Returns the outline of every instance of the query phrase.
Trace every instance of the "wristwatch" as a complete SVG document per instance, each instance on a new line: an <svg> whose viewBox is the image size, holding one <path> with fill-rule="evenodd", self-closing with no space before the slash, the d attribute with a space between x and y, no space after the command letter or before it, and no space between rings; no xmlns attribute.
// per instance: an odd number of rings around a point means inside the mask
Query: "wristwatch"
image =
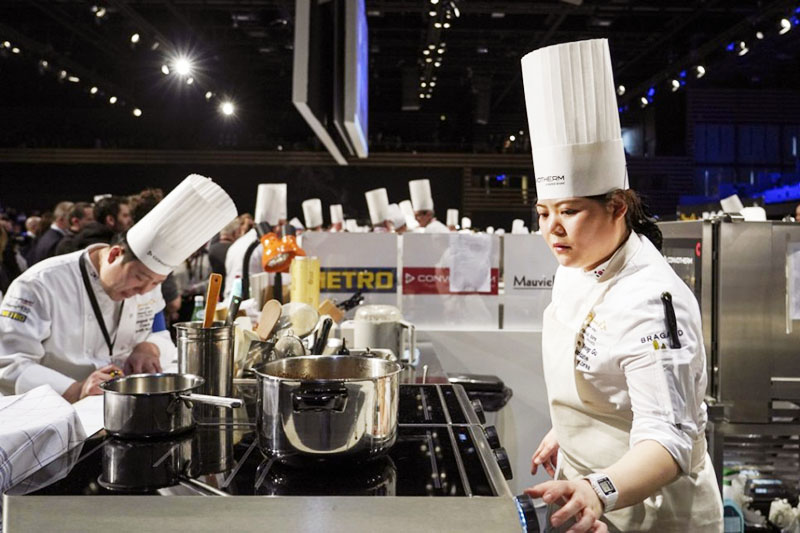
<svg viewBox="0 0 800 533"><path fill-rule="evenodd" d="M589 482L592 488L598 496L603 506L604 513L611 511L615 508L618 497L618 491L608 475L601 473L592 473L582 478Z"/></svg>

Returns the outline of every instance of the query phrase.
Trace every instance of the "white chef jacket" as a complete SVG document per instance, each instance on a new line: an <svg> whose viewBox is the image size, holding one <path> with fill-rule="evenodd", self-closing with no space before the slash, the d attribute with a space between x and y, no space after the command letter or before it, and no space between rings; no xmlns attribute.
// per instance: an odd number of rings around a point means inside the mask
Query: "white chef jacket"
<svg viewBox="0 0 800 533"><path fill-rule="evenodd" d="M43 384L48 384L60 395L74 382L84 379L95 370L111 363L121 366L139 342L155 343L160 350L162 368L172 363L177 353L168 331L152 332L154 316L165 307L159 285L147 293L126 299L120 316L120 304L111 300L102 288L97 271L88 259L88 251L106 245L98 244L76 252L43 260L26 271L12 283L0 307L0 394L21 394ZM79 260L84 260L95 295L112 339L117 336L111 357L84 286L79 267Z"/></svg>
<svg viewBox="0 0 800 533"><path fill-rule="evenodd" d="M694 295L647 238L633 232L609 261L589 272L574 268L558 267L554 282L551 307L557 319L578 333L575 348L575 369L588 386L581 389L581 400L597 410L625 418L631 417L630 447L643 440L656 440L672 455L684 473L691 472L693 441L703 437L707 419L704 397L707 382L706 363L699 307ZM681 348L671 349L661 295L664 291L671 293ZM592 294L601 295L587 315L585 304Z"/></svg>
<svg viewBox="0 0 800 533"><path fill-rule="evenodd" d="M434 218L428 225L424 227L420 227L414 230L414 232L427 233L449 233L450 231L447 226L442 223L438 220Z"/></svg>

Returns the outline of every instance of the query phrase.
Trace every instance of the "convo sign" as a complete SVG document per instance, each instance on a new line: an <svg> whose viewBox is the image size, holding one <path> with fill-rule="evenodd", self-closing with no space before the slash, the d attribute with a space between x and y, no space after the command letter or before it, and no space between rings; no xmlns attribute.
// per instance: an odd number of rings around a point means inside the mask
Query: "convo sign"
<svg viewBox="0 0 800 533"><path fill-rule="evenodd" d="M320 283L321 299L329 298L340 302L349 298L357 291L362 291L366 304L384 304L397 305L398 280L397 273L398 240L397 235L388 233L351 233L307 232L302 235L302 246L308 256L317 256L320 261Z"/></svg>
<svg viewBox="0 0 800 533"><path fill-rule="evenodd" d="M504 270L503 274L504 284L504 294L501 300L503 304L503 329L541 330L543 312L551 300L553 283L558 263L541 235L533 234L504 235Z"/></svg>
<svg viewBox="0 0 800 533"><path fill-rule="evenodd" d="M404 318L420 327L468 329L496 329L498 325L498 290L500 237L493 235L412 233L403 235L402 306ZM459 280L453 280L453 271L458 276Z"/></svg>

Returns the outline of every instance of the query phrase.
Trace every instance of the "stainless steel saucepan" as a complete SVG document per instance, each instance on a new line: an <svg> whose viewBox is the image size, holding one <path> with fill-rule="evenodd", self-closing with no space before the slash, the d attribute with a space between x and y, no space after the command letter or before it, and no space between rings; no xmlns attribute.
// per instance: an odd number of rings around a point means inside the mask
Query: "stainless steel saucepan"
<svg viewBox="0 0 800 533"><path fill-rule="evenodd" d="M161 373L159 374L136 374L106 381L99 386L104 392L104 425L107 433L120 438L148 438L172 436L189 430L195 425L192 415L192 403L200 403L229 408L241 407L242 402L238 399L191 393L204 384L204 378L191 374Z"/></svg>

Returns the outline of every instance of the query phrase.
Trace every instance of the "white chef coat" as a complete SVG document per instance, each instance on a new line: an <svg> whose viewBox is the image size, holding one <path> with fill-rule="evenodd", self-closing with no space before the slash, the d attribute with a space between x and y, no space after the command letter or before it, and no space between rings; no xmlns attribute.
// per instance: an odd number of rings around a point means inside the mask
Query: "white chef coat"
<svg viewBox="0 0 800 533"><path fill-rule="evenodd" d="M249 245L258 238L256 230L253 228L234 241L228 249L225 259L224 300L228 301L234 285L235 279L242 278L244 256ZM249 263L250 275L254 274L264 272L262 264L263 247L260 243L252 253Z"/></svg>
<svg viewBox="0 0 800 533"><path fill-rule="evenodd" d="M577 332L575 370L588 387L581 387L582 400L600 410L612 412L631 420L630 447L643 440L656 440L673 456L683 472L691 471L692 442L704 435L707 418L704 397L707 380L700 311L694 295L647 238L633 233L609 261L590 272L559 266L555 278L550 311L558 321ZM665 291L671 293L681 349L671 349L661 295ZM602 296L588 309L584 308L594 293ZM563 443L561 448L569 449L570 443Z"/></svg>
<svg viewBox="0 0 800 533"><path fill-rule="evenodd" d="M427 233L449 233L450 231L447 226L442 223L436 219L434 219L426 226L424 228L420 227L414 230L414 232Z"/></svg>
<svg viewBox="0 0 800 533"><path fill-rule="evenodd" d="M176 350L168 331L152 332L154 316L165 307L159 285L147 293L126 299L120 316L120 303L112 301L102 288L97 271L88 259L88 251L106 245L98 244L83 250L41 261L19 276L11 285L0 307L0 392L7 394L20 394L46 383L61 395L73 382L84 379L92 372L111 363L121 366L139 342L155 343L160 350L162 368L167 366L175 360ZM79 270L79 260L85 261L93 289L111 338L116 337L113 353L110 357L104 337L95 316Z"/></svg>

